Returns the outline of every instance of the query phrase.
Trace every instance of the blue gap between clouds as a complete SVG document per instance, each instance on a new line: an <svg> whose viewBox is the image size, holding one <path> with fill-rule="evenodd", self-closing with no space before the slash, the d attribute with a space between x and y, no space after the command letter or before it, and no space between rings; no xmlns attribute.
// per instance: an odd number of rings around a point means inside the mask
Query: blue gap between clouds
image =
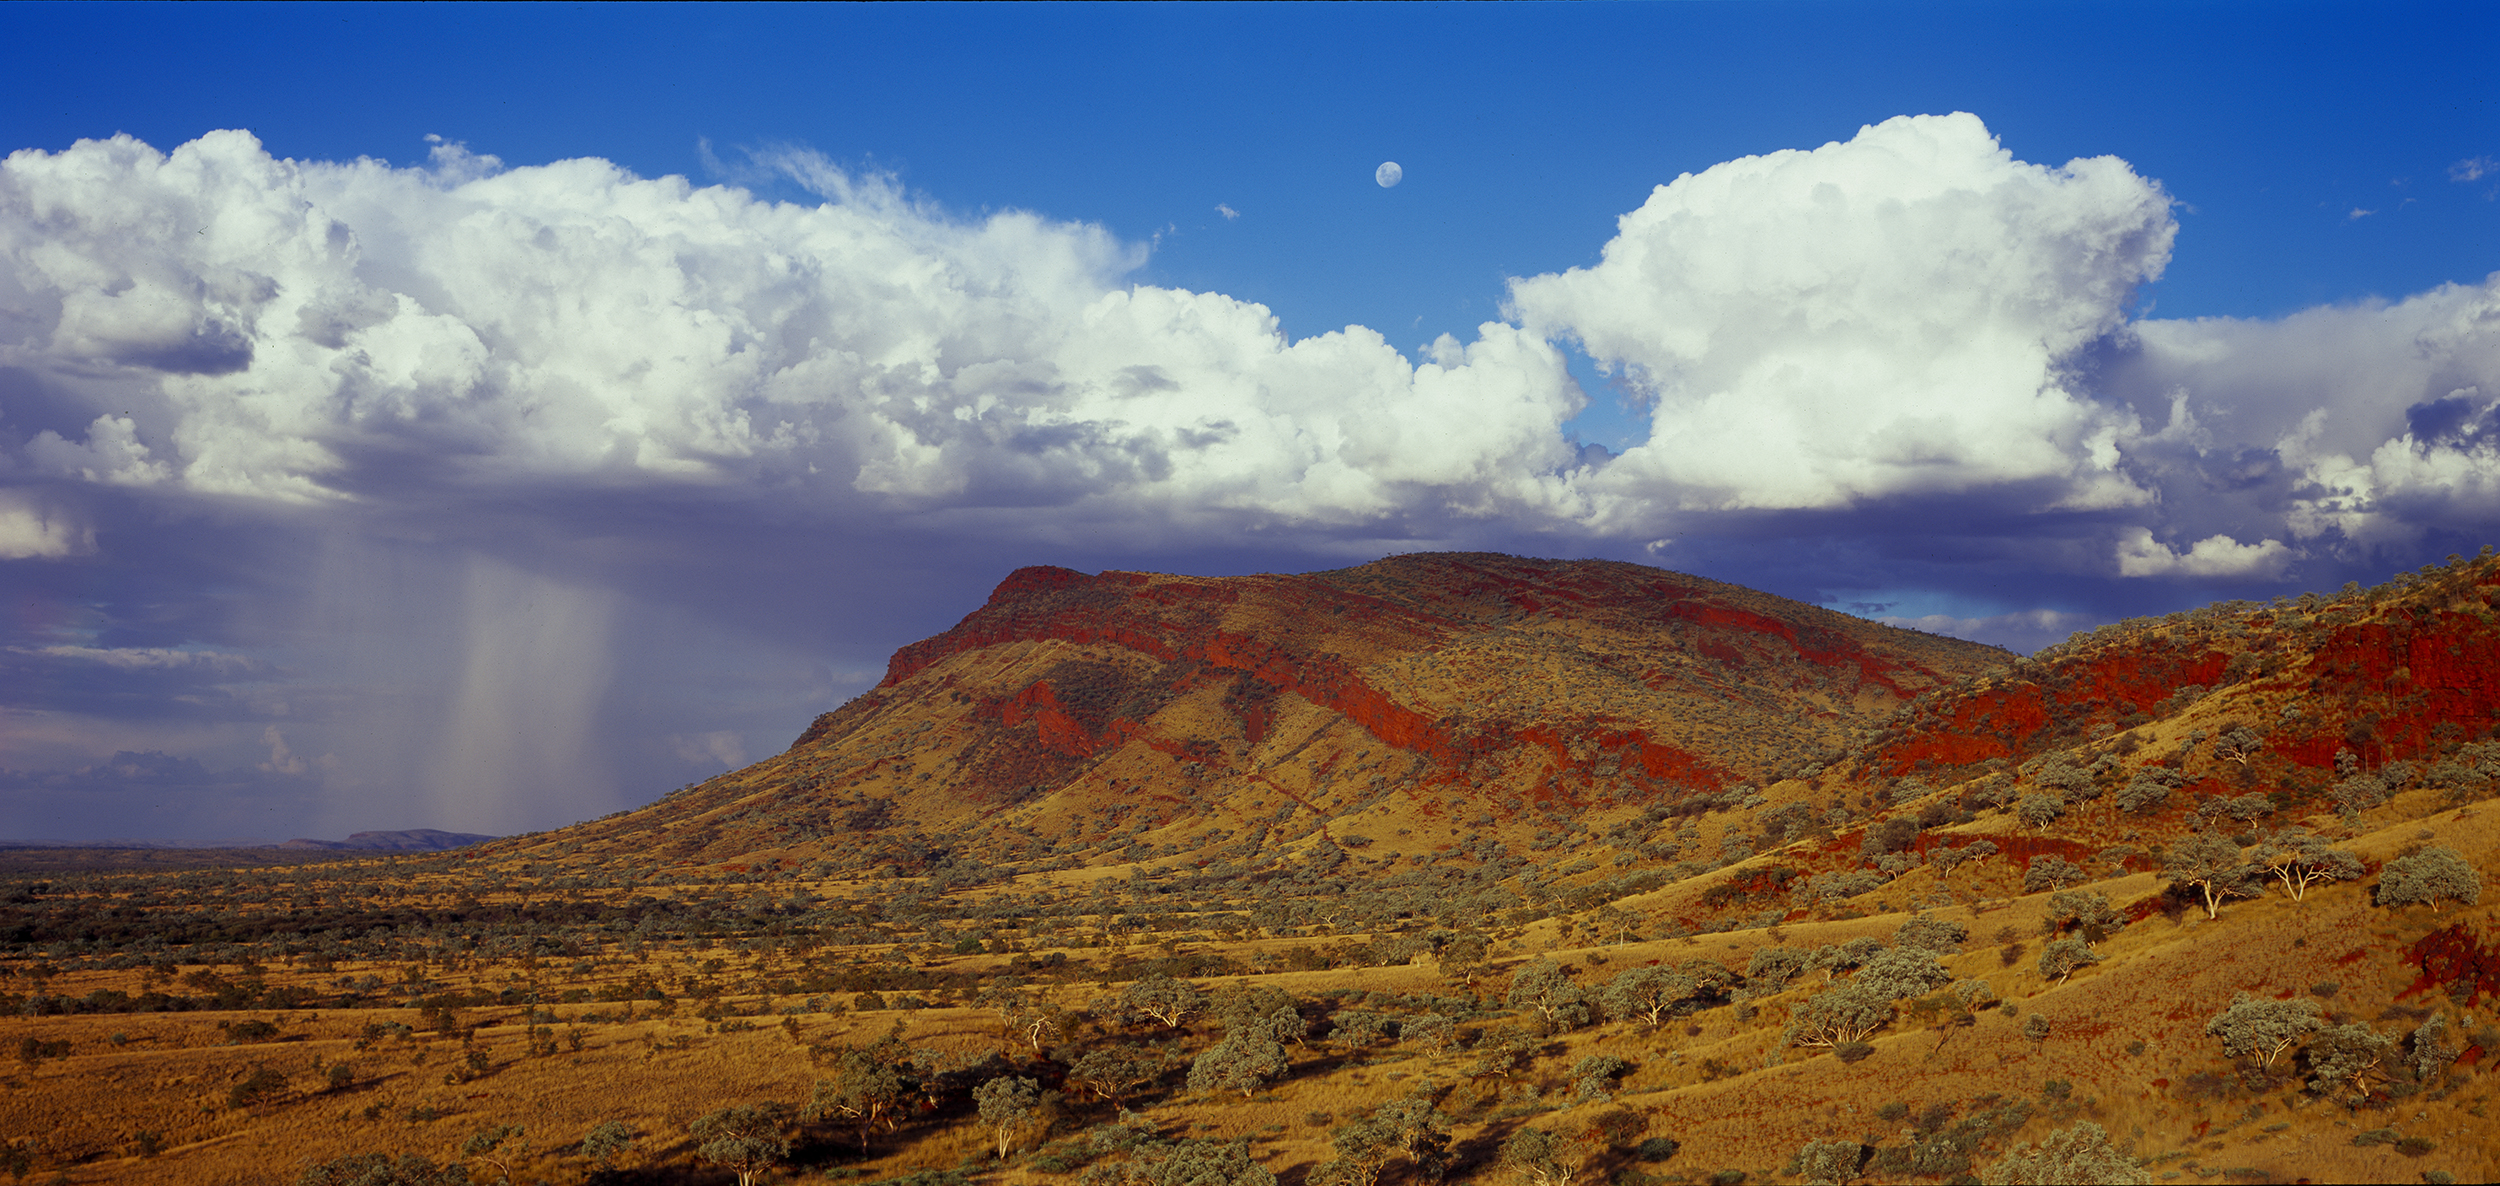
<svg viewBox="0 0 2500 1186"><path fill-rule="evenodd" d="M1648 403L1623 384L1620 372L1611 375L1601 373L1596 362L1574 343L1562 342L1556 344L1566 357L1568 371L1589 399L1583 411L1560 426L1566 438L1577 446L1599 445L1615 456L1649 440L1650 428Z"/></svg>

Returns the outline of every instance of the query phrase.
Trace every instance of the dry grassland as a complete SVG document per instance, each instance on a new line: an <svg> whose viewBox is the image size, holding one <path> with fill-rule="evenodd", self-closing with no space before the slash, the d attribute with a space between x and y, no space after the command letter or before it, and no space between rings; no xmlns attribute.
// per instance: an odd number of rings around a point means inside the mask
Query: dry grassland
<svg viewBox="0 0 2500 1186"><path fill-rule="evenodd" d="M1807 1139L1907 1146L1948 1106L1960 1118L2019 1103L2028 1110L1985 1142L1976 1164L2082 1118L2100 1123L2167 1181L2415 1180L2432 1169L2466 1182L2497 1179L2490 1061L2477 1054L2446 1083L2360 1111L2303 1090L2297 1077L2242 1081L2204 1025L2236 993L2298 997L2398 1035L2439 1009L2463 1032L2492 1032L2492 997L2461 1004L2421 984L2414 944L2459 923L2485 951L2500 952L2491 906L2376 908L2366 880L2230 902L2209 922L2199 910L2155 909L2099 945L2100 961L2053 985L2035 969L2046 894L2020 892L2020 870L2003 861L1940 877L1922 870L1848 904L1867 913L1616 944L1573 942L1557 918L1496 929L1490 967L1445 967L1433 961L1200 978L1203 985L1260 984L1298 998L1313 1021L1358 1005L1413 1016L1425 1001L1471 1001L1458 1045L1434 1051L1415 1041L1353 1050L1316 1035L1290 1050L1291 1072L1252 1094L1187 1092L1177 1067L1133 1104L1168 1136L1248 1141L1256 1159L1294 1186L1332 1157L1331 1128L1420 1089L1451 1119L1454 1180L1496 1180L1500 1144L1524 1125L1578 1134L1601 1113L1625 1107L1681 1147L1665 1161L1635 1162L1619 1147L1592 1152L1589 1173L1635 1186L1743 1171L1752 1182L1785 1180L1788 1160ZM37 1183L289 1184L309 1166L358 1152L412 1153L446 1163L482 1128L521 1125L533 1150L509 1164L513 1182L591 1180L578 1140L595 1123L619 1120L639 1135L614 1182L727 1183L729 1174L698 1162L688 1125L730 1103L805 1102L841 1048L871 1044L894 1026L923 1071L981 1064L1058 1082L1065 1063L1040 1064L967 989L931 990L932 1008L839 1011L859 995L748 992L802 967L906 968L968 985L1009 973L1010 951L957 955L920 941L831 945L806 953L748 948L732 935L629 949L612 937L575 937L579 953L504 960L437 950L413 960L268 960L258 979L328 993L369 976L387 987L350 1007L0 1017L0 1042L21 1054L0 1073L0 1141L24 1141ZM1592 989L1628 968L1706 960L1741 975L1758 949L1889 939L1918 900L1930 917L1966 925L1972 938L1944 962L1957 980L1985 980L1999 1003L1959 1025L1896 1020L1855 1063L1781 1042L1790 1012L1827 985L1823 972L1650 1025L1614 1020L1536 1038L1533 1062L1513 1074L1484 1074L1482 1049L1498 1026L1532 1028L1532 1015L1501 1005L1510 971L1549 954ZM1031 1151L1112 1119L1113 1109L1069 1089L1002 1165L960 1096L859 1147L857 1129L829 1121L802 1128L796 1162L765 1181L870 1181L929 1170L998 1182L1074 1181L1036 1165ZM2376 864L2425 843L2470 853L2488 885L2500 874L2500 800L2437 811L2400 800L2342 843ZM1016 960L1202 957L1248 965L1363 937L1305 933L1228 939L1202 929L1143 943L1048 944L1011 928L999 932ZM12 958L3 988L64 998L175 987L168 971L55 964ZM1127 868L1055 870L956 896L964 909L1006 893L1088 893L1132 878ZM1693 909L1710 886L1781 857L1775 852L1611 906L1653 920ZM1186 1059L1219 1035L1205 1016L1183 1034L1123 1027L1105 1016L1070 1040L1172 1043ZM1070 1010L1102 1005L1123 987L1085 971L1029 990ZM1630 1061L1610 1100L1580 1098L1569 1069L1594 1053ZM452 1016L382 1002L411 975L427 995L540 1001L460 1005ZM547 891L500 894L445 882L412 885L422 901L547 902ZM2122 907L2159 901L2160 879L2140 871L2087 884ZM775 883L839 902L892 891L876 883ZM2423 1156L2352 1138L2382 1128L2432 1146ZM669 1001L615 1001L640 973L668 989ZM707 886L638 885L633 894L694 902ZM725 985L703 1018L684 984ZM265 1070L281 1083L256 1100L237 1090ZM2049 1020L2044 1040L2024 1034L2030 1018Z"/></svg>

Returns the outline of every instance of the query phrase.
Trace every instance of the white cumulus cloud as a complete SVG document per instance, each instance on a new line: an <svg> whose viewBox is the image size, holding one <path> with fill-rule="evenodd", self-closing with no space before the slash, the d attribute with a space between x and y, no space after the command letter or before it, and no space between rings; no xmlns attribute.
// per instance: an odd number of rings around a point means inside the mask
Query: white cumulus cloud
<svg viewBox="0 0 2500 1186"><path fill-rule="evenodd" d="M2115 552L2120 575L2132 577L2183 575L2198 577L2277 577L2298 554L2279 540L2266 539L2254 544L2242 544L2225 535L2215 535L2195 542L2183 553L2155 539L2149 529L2134 526L2124 533Z"/></svg>
<svg viewBox="0 0 2500 1186"><path fill-rule="evenodd" d="M2163 188L2111 156L2047 166L2017 160L1974 115L1891 118L1839 143L1730 161L1656 187L1589 267L1514 280L1506 320L1406 355L1363 326L1291 341L1263 305L1126 281L1147 252L1094 226L1015 212L959 218L798 151L758 159L824 199L800 205L579 159L521 168L441 142L425 168L275 159L247 132L215 132L165 152L125 136L0 161L0 365L37 378L58 415L0 439L6 479L317 508L469 496L503 507L544 488L684 492L714 507L1140 548L1246 529L1293 547L1323 537L1434 538L1470 527L1626 542L1708 531L1712 514L1877 513L1921 499L1985 499L2005 517L2086 524L2073 570L2199 580L2255 573L2491 514L2492 438L2416 429L2453 391L2500 392L2500 281L2269 320L2131 321L2131 300L2166 264L2177 227ZM1613 458L1574 449L1561 427L1585 405L1556 341L1577 342L1648 402L1649 438ZM0 558L59 558L95 549L88 521L23 491L0 503Z"/></svg>
<svg viewBox="0 0 2500 1186"><path fill-rule="evenodd" d="M2114 466L2130 421L2073 389L2061 368L2077 351L2121 326L2131 293L2165 266L2175 227L2165 193L2115 158L2087 158L2055 169L2016 161L1973 115L1892 118L1846 142L1731 161L1658 187L1641 208L1623 216L1598 265L1513 282L1512 305L1529 332L1572 338L1656 399L1650 439L1610 465L1599 488L1631 512L1656 503L1702 508L1831 507L1898 494L1960 491L2015 482L2046 482L2048 503L2122 505L2142 496Z"/></svg>
<svg viewBox="0 0 2500 1186"><path fill-rule="evenodd" d="M732 487L826 506L1023 508L1091 502L1177 514L1236 513L1285 522L1355 521L1416 507L1477 514L1554 502L1550 473L1572 457L1555 430L1581 398L1549 343L1499 322L1413 366L1377 334L1359 328L1288 342L1268 309L1225 297L1122 283L1143 256L1099 229L1012 212L958 221L800 156L781 164L829 198L816 207L761 201L742 190L636 178L598 159L519 169L442 144L430 169L276 160L244 132L215 132L165 153L127 137L12 155L0 170L0 298L26 313L0 328L0 357L136 416L101 415L80 442L48 432L25 446L30 468L87 479L310 504L357 498L362 468L377 458L418 458L428 480L469 489L548 481Z"/></svg>

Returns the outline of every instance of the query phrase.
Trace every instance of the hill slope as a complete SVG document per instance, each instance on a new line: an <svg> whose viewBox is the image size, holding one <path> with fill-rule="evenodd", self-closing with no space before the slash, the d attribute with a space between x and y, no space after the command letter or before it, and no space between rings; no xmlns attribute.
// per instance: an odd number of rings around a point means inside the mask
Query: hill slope
<svg viewBox="0 0 2500 1186"><path fill-rule="evenodd" d="M464 1159L507 1124L556 1138L503 1164L515 1177L718 1185L694 1135L698 1118L737 1101L782 1100L794 1173L879 1183L1140 1181L1155 1158L1236 1150L1285 1182L1500 1182L1542 1140L1552 1181L2000 1181L2025 1148L2090 1121L2152 1180L2494 1180L2488 1106L2500 1053L2500 936L2485 889L2500 872L2498 560L2460 561L2374 589L2121 623L2018 662L1647 569L1464 557L1410 557L1341 572L1222 580L1026 569L955 629L902 652L880 688L818 723L792 752L609 820L434 856L381 853L246 875L131 870L31 880L0 895L0 1037L21 1051L0 1103L0 1149L68 1182L229 1183L375 1150ZM1021 1133L991 1127L981 1095L1017 1078L1058 1093ZM885 1120L798 1104L846 1099L887 1072L912 1105ZM567 1136L614 1122L640 1143L605 1177ZM2280 1047L2232 1040L2252 1010L2282 1022ZM1203 1082L1264 1041L1274 1058L1243 1081ZM2300 848L2326 880L2296 883L2264 863ZM1412 1121L1422 1137L1401 1155L1364 1135ZM1828 762L1811 750L1898 706Z"/></svg>
<svg viewBox="0 0 2500 1186"><path fill-rule="evenodd" d="M1915 695L2008 665L2014 656L1996 648L1895 629L1723 583L1621 563L1544 561L1485 554L1409 555L1328 573L1213 578L1039 568L1017 570L954 629L899 650L877 688L816 721L786 753L679 793L647 809L561 832L562 844L703 862L876 863L913 871L968 854L990 861L1222 849L1238 858L1278 852L1319 832L1392 851L1445 851L1515 820L1600 806L1679 800L1810 769Z"/></svg>

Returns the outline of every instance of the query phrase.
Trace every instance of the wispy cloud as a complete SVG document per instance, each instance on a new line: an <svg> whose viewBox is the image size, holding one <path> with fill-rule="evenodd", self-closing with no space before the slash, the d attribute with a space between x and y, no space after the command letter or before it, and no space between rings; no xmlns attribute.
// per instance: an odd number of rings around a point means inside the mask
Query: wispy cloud
<svg viewBox="0 0 2500 1186"><path fill-rule="evenodd" d="M17 654L66 660L129 671L164 670L183 670L205 672L222 676L263 676L279 674L280 670L272 664L243 655L169 648L101 648L72 645L52 645L39 647L12 646L6 649Z"/></svg>

